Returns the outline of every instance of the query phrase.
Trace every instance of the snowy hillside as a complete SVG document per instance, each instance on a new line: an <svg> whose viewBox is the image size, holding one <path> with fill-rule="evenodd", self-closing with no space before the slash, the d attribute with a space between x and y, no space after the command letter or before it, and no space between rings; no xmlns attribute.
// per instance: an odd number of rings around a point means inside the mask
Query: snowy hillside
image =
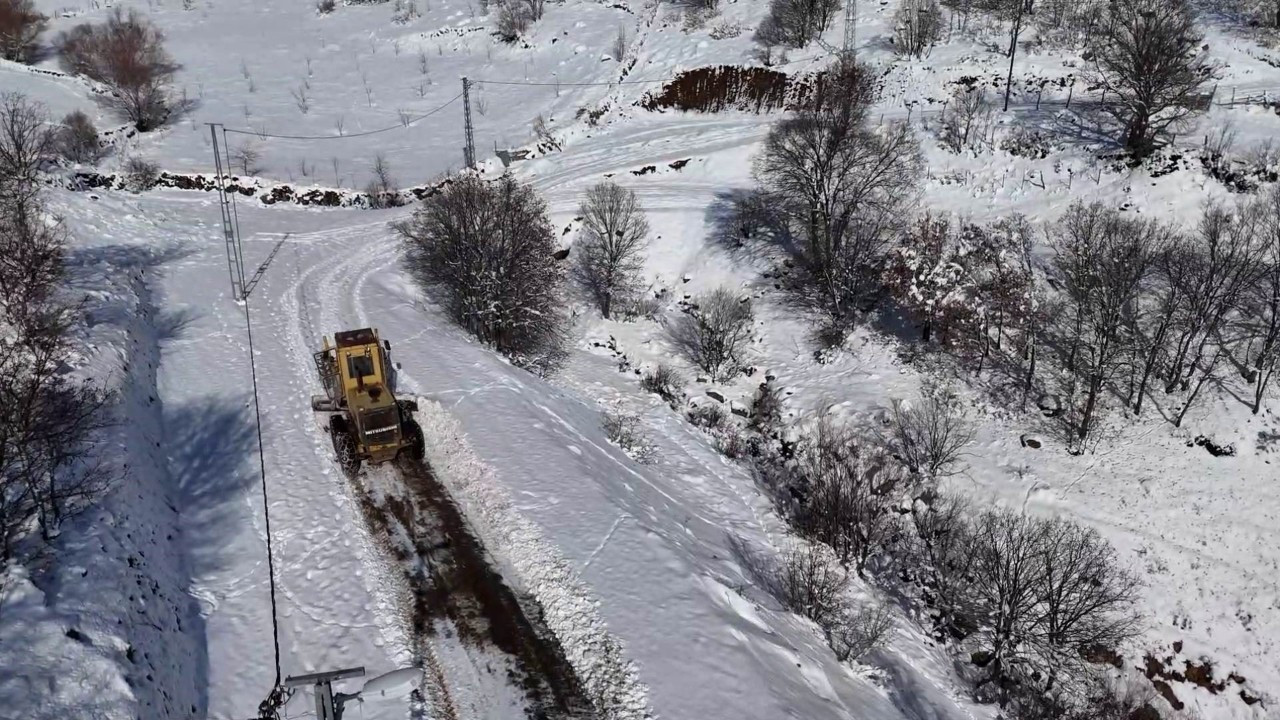
<svg viewBox="0 0 1280 720"><path fill-rule="evenodd" d="M51 168L43 197L71 232L67 294L84 297L71 372L115 388L114 418L97 449L114 479L111 489L30 558L0 566L0 715L27 718L251 718L276 681L275 632L283 676L364 665L367 678L411 666L418 690L349 703L347 717L424 718L604 717L633 718L858 718L863 720L997 718L1002 708L974 691L978 652L936 634L915 569L886 553L863 578L851 571L846 603L891 609L884 641L859 659L838 660L819 624L789 609L762 575L787 559L798 538L784 503L747 456L689 419L689 406L718 406L741 435L764 379L782 392L785 442L812 437L818 416L873 428L938 377L954 386L975 435L940 490L1029 518L1066 518L1098 531L1133 578L1140 625L1100 666L1140 688L1159 717L1259 720L1280 713L1280 468L1280 390L1251 414L1252 385L1224 369L1176 427L1173 397L1137 416L1111 397L1083 453L1034 404L1000 401L1003 379L924 347L917 321L900 307L880 309L834 349L818 347L814 319L780 292L790 261L778 247L739 236L734 203L757 187L753 164L782 109L647 110L690 69L765 66L753 33L770 11L768 0L722 0L714 12L672 1L556 1L511 44L498 38L499 3L427 0L338 4L328 13L309 1L163 0L127 3L35 0L50 20L44 43L81 22L101 22L116 5L134 7L164 33L182 107L163 128L139 134L102 103L102 84L65 73L51 47L30 66L0 59L0 89L43 103L54 122L75 109L90 115L109 150L100 163ZM920 141L924 170L912 208L987 224L1021 212L1035 228L1033 256L1050 265L1049 228L1078 200L1195 229L1206 201L1262 196L1276 185L1271 139L1280 135L1280 49L1222 12L1199 13L1214 96L1149 158L1131 162L1115 143L1078 126L1070 109L1105 101L1081 54L1028 27L1013 65L1009 112L1003 112L1009 24L960 2L947 5L939 37L921 59L895 53L895 16L905 0L857 3L857 56L874 68L880 93L867 122L880 130L905 121ZM463 77L468 79L479 174L492 179L508 170L540 194L560 246L580 255L585 191L605 179L634 191L649 220L643 282L649 317L605 319L576 287L569 297L569 354L560 372L541 379L466 333L405 266L397 224L464 166ZM320 390L312 355L334 331L373 326L392 344L401 395L417 398L427 457L418 474L388 465L346 479L309 401ZM724 286L751 298L755 313L742 371L717 383L689 360L671 333L696 295ZM246 305L233 298L216 192L209 122L223 125L238 186L235 209L248 274L261 269ZM845 31L838 11L822 39L769 58L790 105L831 62ZM973 143L957 150L943 138L956 86L986 87L994 110ZM377 157L412 204L368 209ZM678 369L686 397L669 404L640 384L660 364ZM168 175L153 190L125 191L130 159L147 159ZM644 449L619 447L605 420L633 416ZM1231 174L1200 160L1232 127ZM309 687L281 708L280 717L305 717L313 708ZM256 377L250 377L245 319L251 320ZM268 568L265 485L274 571ZM1218 457L1198 437L1235 451Z"/></svg>

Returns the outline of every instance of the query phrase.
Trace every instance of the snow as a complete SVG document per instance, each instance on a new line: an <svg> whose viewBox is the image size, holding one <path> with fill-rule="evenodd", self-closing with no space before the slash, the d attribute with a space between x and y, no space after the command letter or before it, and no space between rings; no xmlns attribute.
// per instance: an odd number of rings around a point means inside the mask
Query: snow
<svg viewBox="0 0 1280 720"><path fill-rule="evenodd" d="M948 656L904 613L887 645L858 667L837 663L814 625L788 612L758 587L734 547L772 554L786 545L787 529L744 467L720 456L706 435L639 387L635 370L673 362L695 377L656 322L605 322L581 306L569 366L550 383L521 371L455 329L401 271L389 223L410 212L264 206L249 200L238 207L249 271L283 244L250 299L280 617L281 665L285 675L364 664L370 677L402 668L412 660L392 568L373 541L307 402L316 385L310 354L333 330L373 324L393 343L405 390L421 396L431 460L509 584L538 603L586 684L612 683L627 717L982 718L995 709L971 704ZM166 32L193 110L164 131L122 140L107 169L138 153L175 172L210 172L207 121L265 133L332 136L316 142L231 134L263 147L263 181L361 188L376 153L384 153L402 185L424 183L461 164L461 101L408 128L397 128L399 110L424 114L461 93L460 76L547 85L479 84L474 92L477 149L488 174L501 168L489 149L532 145L532 119L543 114L564 150L540 149L511 169L545 196L555 228L572 228L583 189L607 177L637 191L652 226L647 278L677 299L728 283L754 295L758 336L749 356L756 375L717 386L689 383L691 397L713 390L746 405L766 372L776 376L791 420L824 411L866 422L894 399L914 397L922 372L900 359L900 339L866 327L823 364L815 360L809 326L771 292L769 253L718 244L716 223L731 191L751 186L751 159L772 118L747 114L647 113L631 105L657 83L616 84L617 79L662 79L703 64L748 63L764 0L727 1L706 28L686 32L668 4L560 2L514 47L497 43L479 6L456 0L419 0L422 18L392 25L392 4L344 5L322 17L309 4L195 0L138 6ZM204 192L50 192L51 202L75 232L74 287L88 296L82 372L117 384L122 423L111 431L111 459L125 472L111 495L64 532L55 556L34 570L10 569L0 609L0 704L21 717L247 717L274 681L265 535L242 306L230 300L216 203ZM1274 492L1276 409L1255 418L1225 393L1207 397L1178 430L1154 413L1133 421L1112 414L1096 452L1072 457L1046 433L1042 449L1023 448L1018 437L1041 429L964 391L980 433L953 488L984 503L1076 519L1099 529L1142 578L1147 631L1125 654L1211 658L1216 677L1237 671L1264 706L1176 684L1177 696L1204 717L1257 720L1274 711L1280 689L1280 500ZM959 32L925 60L894 63L887 40L896 3L858 4L862 56L887 67L884 119L913 119L930 165L923 205L985 221L1017 210L1042 223L1082 198L1191 223L1203 199L1231 197L1194 162L1200 137L1231 121L1246 148L1280 132L1280 117L1258 105L1216 106L1185 134L1183 167L1167 175L1107 167L1080 141L1065 141L1046 158L947 152L932 129L949 79L1003 75L1005 59L981 47L1002 30ZM1280 92L1280 72L1260 58L1277 54L1210 25L1206 42L1223 66L1217 97ZM0 86L43 101L55 117L80 107L104 129L118 126L81 81L0 63ZM518 700L473 672L466 647L441 637L434 651L451 673L466 717L507 717ZM638 414L656 449L653 465L640 465L607 440L600 424L606 406ZM1014 77L1060 77L1078 71L1078 59L1030 49L1021 55ZM1065 91L1054 89L1037 112L1034 94L1015 94L1011 119L1052 128ZM366 717L406 717L406 699L392 692L359 708ZM106 9L87 2L54 18L54 31L103 15ZM1237 446L1235 458L1215 458L1186 442L1200 433ZM614 639L628 673L605 679L600 647ZM816 46L793 53L788 72L820 68L824 52ZM605 57L621 23L632 40L623 63ZM710 39L720 21L742 25L738 38ZM577 116L579 109L606 108L596 126ZM290 95L310 82L306 114ZM612 340L632 369L598 346Z"/></svg>

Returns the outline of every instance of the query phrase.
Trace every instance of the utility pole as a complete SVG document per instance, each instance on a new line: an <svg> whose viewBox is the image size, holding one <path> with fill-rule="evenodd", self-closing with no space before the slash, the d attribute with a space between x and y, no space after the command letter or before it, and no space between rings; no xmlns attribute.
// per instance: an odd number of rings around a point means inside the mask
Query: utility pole
<svg viewBox="0 0 1280 720"><path fill-rule="evenodd" d="M465 136L464 157L464 161L467 168L474 168L475 164L475 158L474 137L471 110L470 97L470 91L471 83L467 77L462 78L464 106L464 132Z"/></svg>
<svg viewBox="0 0 1280 720"><path fill-rule="evenodd" d="M211 132L212 146L215 163L215 182L221 214L228 264L232 296L237 303L244 298L245 279L244 275L243 252L238 231L238 218L227 190L225 173L230 171L229 156L225 166L222 152L225 148L220 149L219 130L222 125L215 123L208 123ZM222 142L225 146L225 132Z"/></svg>
<svg viewBox="0 0 1280 720"><path fill-rule="evenodd" d="M856 0L845 0L845 15L844 36L842 50L842 57L847 60L856 60L856 25L857 21L856 10Z"/></svg>

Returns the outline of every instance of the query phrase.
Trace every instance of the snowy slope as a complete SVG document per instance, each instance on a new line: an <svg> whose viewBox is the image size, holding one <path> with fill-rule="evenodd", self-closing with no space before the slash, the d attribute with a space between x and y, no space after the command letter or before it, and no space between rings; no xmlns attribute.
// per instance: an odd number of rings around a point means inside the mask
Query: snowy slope
<svg viewBox="0 0 1280 720"><path fill-rule="evenodd" d="M968 703L947 658L904 616L871 671L836 664L815 626L785 611L758 589L730 546L739 542L766 554L785 544L785 528L743 468L719 456L705 436L651 396L594 344L613 339L635 368L678 360L658 324L604 322L583 309L569 368L551 384L519 371L454 329L402 274L387 223L409 212L239 207L250 269L282 245L251 301L278 580L282 667L286 674L364 663L371 674L405 665L410 656L392 577L306 403L315 386L310 355L324 333L372 324L394 343L406 386L423 397L435 464L511 584L548 605L565 600L560 631L602 630L619 639L638 673L628 700L665 718L984 718L994 710ZM352 5L320 17L309 2L194 1L137 5L166 31L192 111L169 129L123 141L108 168L137 153L172 171L209 172L208 121L251 132L230 138L262 149L262 177L308 185L360 187L380 151L402 184L425 182L461 164L460 76L514 83L476 86L476 143L487 172L499 171L492 149L533 143L532 119L541 114L565 147L512 168L545 195L556 227L569 227L584 188L608 176L637 191L654 228L647 275L678 297L727 283L754 293L760 320L751 362L777 377L794 418L829 409L858 420L915 391L922 378L881 332L861 330L829 365L814 362L808 327L769 294L767 255L729 251L714 241L726 193L750 186L750 158L771 117L644 112L631 104L681 70L708 64L752 62L750 34L765 8L761 0L724 2L718 19L688 33L670 5L553 3L521 44L505 46L489 35L493 19L463 0L419 0L422 16L405 25L391 24L392 4ZM217 209L206 193L57 194L84 251L82 287L93 294L85 371L120 382L126 421L117 432L127 479L60 552L47 577L14 580L0 617L0 700L25 716L189 717L251 715L274 677L261 500L241 307L229 300ZM1095 453L1073 458L1052 444L1033 452L1017 442L1034 420L989 408L972 394L980 438L954 488L986 503L1075 518L1100 529L1140 574L1150 629L1125 653L1209 657L1220 676L1236 671L1266 706L1179 685L1174 692L1203 717L1258 719L1280 703L1277 472L1266 436L1280 432L1274 408L1256 419L1226 394L1204 401L1179 431L1155 416L1106 428L1110 440ZM1066 142L1045 159L949 153L934 140L938 104L956 77L1003 77L1005 59L982 46L1003 37L999 28L958 33L923 61L895 62L888 43L895 2L859 4L863 56L888 68L883 117L913 120L925 143L930 169L923 204L984 220L1018 210L1037 221L1052 220L1073 198L1096 199L1191 222L1202 199L1230 195L1190 157L1168 176L1098 162L1096 147ZM1223 65L1219 97L1280 92L1280 71L1262 59L1276 54L1211 26L1207 42ZM1079 59L1029 48L1017 62L1013 121L1054 129L1067 89L1051 88L1038 111L1030 79L1076 73ZM0 63L0 83L45 102L56 116L79 106L114 128L85 83ZM618 405L640 414L659 451L656 465L640 466L603 438L600 407ZM1211 129L1232 121L1248 146L1280 131L1280 117L1259 105L1216 106L1182 141L1190 152ZM478 677L462 692L470 717L502 717L511 700ZM101 17L107 8L39 0L59 28ZM1236 444L1236 458L1214 458L1184 442L1201 433ZM795 51L788 72L820 67L823 50ZM631 39L624 63L608 55L619 25ZM747 402L759 376L717 389ZM740 36L716 40L710 27L740 24ZM404 704L391 703L368 716L405 717ZM597 126L577 116L581 108L603 110ZM567 653L589 668L590 653L571 644ZM399 111L419 115L444 108L404 128ZM253 133L323 136L316 140L261 137Z"/></svg>

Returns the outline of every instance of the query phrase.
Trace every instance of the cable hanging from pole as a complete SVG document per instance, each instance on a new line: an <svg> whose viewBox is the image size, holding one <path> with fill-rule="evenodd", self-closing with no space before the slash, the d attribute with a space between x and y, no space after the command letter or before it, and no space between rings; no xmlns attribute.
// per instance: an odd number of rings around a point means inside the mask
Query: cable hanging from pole
<svg viewBox="0 0 1280 720"><path fill-rule="evenodd" d="M281 135L242 129L224 129L224 132L245 135L252 135L262 138L269 138L299 140L340 140L368 136L408 127L447 108L463 96L459 93L448 101L424 114L407 121L399 123L395 125L364 132L338 135L305 136L293 135Z"/></svg>

